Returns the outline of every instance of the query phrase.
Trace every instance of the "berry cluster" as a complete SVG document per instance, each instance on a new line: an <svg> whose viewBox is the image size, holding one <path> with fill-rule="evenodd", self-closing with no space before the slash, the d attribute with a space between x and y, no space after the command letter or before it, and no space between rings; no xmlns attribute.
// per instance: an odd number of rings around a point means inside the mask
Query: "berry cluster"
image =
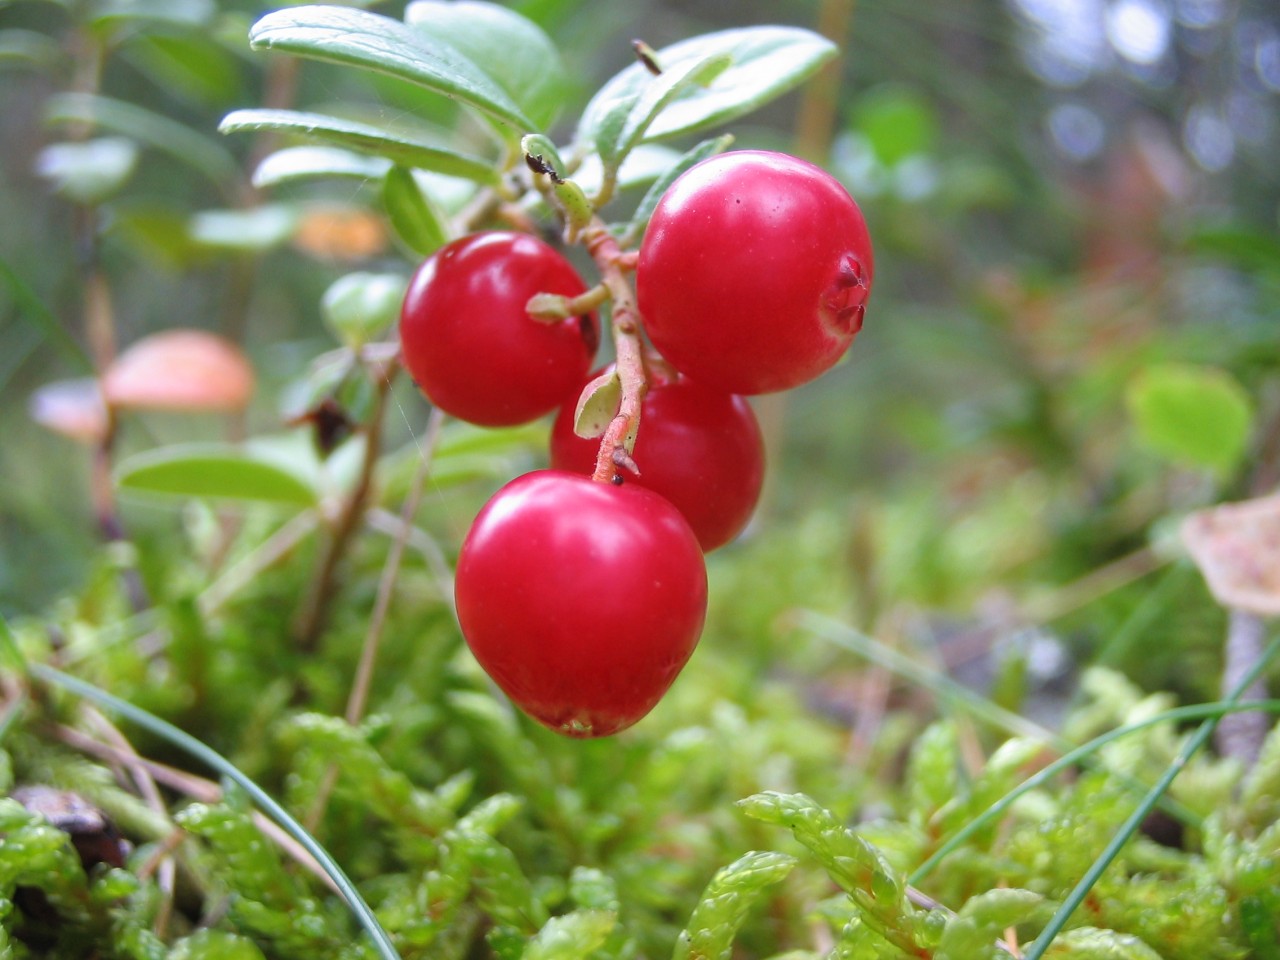
<svg viewBox="0 0 1280 960"><path fill-rule="evenodd" d="M638 313L607 283L599 299L611 294L617 365L587 376L600 338L593 297L568 261L540 239L517 232L480 232L449 244L420 266L408 289L400 322L403 363L425 395L445 413L488 427L528 422L560 408L550 438L550 468L517 477L482 508L460 550L455 586L459 623L475 658L516 704L545 726L568 736L604 736L629 727L653 708L692 654L706 615L707 583L703 554L732 540L750 520L765 475L762 435L745 396L784 390L812 380L836 363L860 329L874 269L869 235L857 205L836 179L810 163L778 153L740 150L703 161L676 179L656 207L637 257L623 255L602 228L585 238L601 269L616 276L634 264ZM531 313L531 303L556 302L567 310ZM602 423L583 412L606 405Z"/></svg>

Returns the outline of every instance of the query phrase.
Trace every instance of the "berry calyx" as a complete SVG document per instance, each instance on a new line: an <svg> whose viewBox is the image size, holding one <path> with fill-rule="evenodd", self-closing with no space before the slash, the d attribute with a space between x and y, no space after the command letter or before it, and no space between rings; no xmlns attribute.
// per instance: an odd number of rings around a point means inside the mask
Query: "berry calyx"
<svg viewBox="0 0 1280 960"><path fill-rule="evenodd" d="M704 384L737 394L761 394L791 388L812 380L835 364L860 330L873 278L873 251L865 222L855 201L835 178L814 164L784 154L762 151L739 151L717 155L691 168L674 182L657 205L641 246L636 278L639 307L651 342L677 369Z"/></svg>
<svg viewBox="0 0 1280 960"><path fill-rule="evenodd" d="M526 307L535 294L554 294L574 299L587 289L569 261L540 239L524 233L495 231L470 235L446 245L425 261L412 278L401 309L400 330L403 363L426 396L443 411L462 420L482 426L509 426L528 422L555 409L580 382L589 368L599 342L599 322L594 312L558 321L534 319Z"/></svg>
<svg viewBox="0 0 1280 960"><path fill-rule="evenodd" d="M562 471L544 470L522 475L504 486L480 511L461 548L455 582L455 597L461 630L478 662L517 706L546 727L570 737L600 737L626 729L647 714L665 693L693 652L704 622L707 594L705 565L694 534L676 508L655 493L630 483L618 486Z"/></svg>
<svg viewBox="0 0 1280 960"><path fill-rule="evenodd" d="M682 375L650 365L647 391L641 403L641 425L632 456L641 472L624 476L625 483L653 490L677 507L691 526L703 550L709 552L733 540L747 524L758 500L764 477L764 445L755 415L745 398L703 386ZM574 432L575 401L562 407L550 434L550 466L579 474L591 474L597 463L598 439L585 439Z"/></svg>

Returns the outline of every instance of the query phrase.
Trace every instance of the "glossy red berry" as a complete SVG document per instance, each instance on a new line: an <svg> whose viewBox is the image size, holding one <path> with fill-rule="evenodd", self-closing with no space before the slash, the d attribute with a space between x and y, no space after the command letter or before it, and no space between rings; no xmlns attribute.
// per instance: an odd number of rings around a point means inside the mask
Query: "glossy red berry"
<svg viewBox="0 0 1280 960"><path fill-rule="evenodd" d="M579 385L589 368L599 342L599 324L595 314L549 323L533 319L525 310L530 297L542 292L577 297L586 287L567 259L536 237L521 233L494 231L470 235L444 246L423 263L412 278L401 310L400 328L403 364L429 399L443 411L462 420L484 426L506 426L528 422L556 408Z"/></svg>
<svg viewBox="0 0 1280 960"><path fill-rule="evenodd" d="M633 455L641 471L638 476L625 475L625 482L654 490L678 508L692 527L704 551L711 551L729 542L746 526L757 503L764 478L764 445L756 417L745 398L705 387L681 375L650 370L649 388L642 403L641 423ZM553 426L550 439L551 467L589 475L594 471L600 440L578 437L574 432L576 398L563 407Z"/></svg>
<svg viewBox="0 0 1280 960"><path fill-rule="evenodd" d="M660 496L632 484L617 486L561 471L545 470L523 475L504 486L481 510L463 544L457 565L455 593L461 630L480 665L522 710L554 731L573 737L606 736L630 726L647 714L667 690L692 653L702 630L707 598L706 569L695 536L677 510Z"/></svg>
<svg viewBox="0 0 1280 960"><path fill-rule="evenodd" d="M759 394L792 388L815 378L835 364L860 330L873 275L873 255L867 228L857 204L834 176L806 161L774 152L740 151L714 156L690 169L672 184L657 206L643 240L637 268L637 297L648 335L659 351L677 368L698 381L734 394Z"/></svg>

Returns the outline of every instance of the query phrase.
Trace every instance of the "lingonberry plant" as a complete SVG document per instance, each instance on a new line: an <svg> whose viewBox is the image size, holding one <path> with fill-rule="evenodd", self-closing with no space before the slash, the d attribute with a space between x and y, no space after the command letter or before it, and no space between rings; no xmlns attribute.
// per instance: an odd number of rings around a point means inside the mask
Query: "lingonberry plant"
<svg viewBox="0 0 1280 960"><path fill-rule="evenodd" d="M97 486L186 496L183 532L195 548L177 564L146 540L104 553L102 578L41 623L0 624L0 942L0 955L191 960L396 957L555 960L760 957L841 960L1025 957L1215 960L1280 956L1280 733L1256 740L1253 772L1194 753L1280 650L1279 641L1234 674L1224 702L1170 710L1105 670L1082 681L1076 732L1119 727L1078 748L889 645L813 611L850 603L840 566L860 567L860 608L897 592L822 513L822 536L775 537L716 559L721 639L691 683L673 683L693 652L708 606L705 553L733 537L750 517L763 474L759 433L744 394L788 389L819 375L842 355L861 323L872 274L871 246L855 202L822 170L780 153L727 152L727 138L666 145L741 115L803 79L834 51L806 30L761 27L702 36L656 51L637 43L638 62L605 85L561 144L546 136L570 88L553 44L532 22L496 3L417 0L400 20L348 7L290 6L258 21L254 44L392 76L397 122L344 102L340 116L282 109L233 113L224 126L320 141L276 149L253 172L258 189L283 188L280 203L193 217L190 235L243 256L290 239L330 255L342 246L307 229L295 181L347 177L340 191L384 206L359 222L378 240L389 223L407 254L403 264L376 245L380 272L338 277L321 303L338 344L300 376L285 438L151 451L110 469L117 414L153 407L231 411L237 437L253 383L245 358L202 333L149 337L36 405L47 423L94 442ZM69 3L77 94L53 111L77 130L96 123L223 168L208 144L82 88L120 73L100 69L117 46L168 78L214 29L211 3ZM1227 383L1175 368L1140 384L1130 400L1163 449L1225 471L1243 454L1251 414ZM108 359L112 328L95 205L127 180L138 150L103 139L54 145L41 162L78 204L88 326ZM1266 526L1276 505L1192 520L1193 544L1226 579L1234 625L1259 613L1258 547L1225 534ZM878 722L892 693L877 669L846 683L849 652L936 694L955 713L934 726ZM937 579L990 547L964 523L957 552L911 525L923 578ZM391 452L383 421L418 414L399 369L421 385L431 407L424 427ZM559 407L549 469L512 477L546 441L546 425L491 431ZM203 768L147 761L127 737L142 728ZM607 317L614 362L587 383L597 315ZM285 794L279 805L240 768L156 714L195 730ZM30 31L0 31L4 56L43 54ZM1031 659L1011 655L997 697L1015 699ZM307 86L283 69L263 101L280 105ZM1205 397L1227 410L1228 440L1200 426ZM212 498L258 501L246 517L216 514ZM663 713L614 741L583 742L634 726L672 688ZM109 495L98 501L104 534L122 537ZM1067 590L1072 611L1100 586L1093 576ZM789 853L749 848L775 844L775 825L795 836ZM1103 575L1103 593L1131 577L1127 561ZM1005 555L1031 567L1019 526ZM154 21L165 25L154 48L133 47ZM1022 504L1043 514L1046 491L1034 483ZM1082 902L1089 923L1059 933ZM869 808L893 815L849 828ZM1205 720L1183 743L1180 723Z"/></svg>

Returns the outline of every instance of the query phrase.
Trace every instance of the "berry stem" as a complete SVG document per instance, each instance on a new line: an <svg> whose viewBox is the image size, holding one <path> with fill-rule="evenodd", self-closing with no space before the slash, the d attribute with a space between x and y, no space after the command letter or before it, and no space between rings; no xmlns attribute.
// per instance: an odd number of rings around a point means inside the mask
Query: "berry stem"
<svg viewBox="0 0 1280 960"><path fill-rule="evenodd" d="M644 364L640 316L633 291L625 273L635 261L621 250L617 241L597 217L582 233L583 242L593 258L612 301L611 325L616 357L616 369L621 383L621 397L618 410L603 434L593 479L600 482L614 482L622 467L638 473L631 457L640 421L642 401L648 387Z"/></svg>

